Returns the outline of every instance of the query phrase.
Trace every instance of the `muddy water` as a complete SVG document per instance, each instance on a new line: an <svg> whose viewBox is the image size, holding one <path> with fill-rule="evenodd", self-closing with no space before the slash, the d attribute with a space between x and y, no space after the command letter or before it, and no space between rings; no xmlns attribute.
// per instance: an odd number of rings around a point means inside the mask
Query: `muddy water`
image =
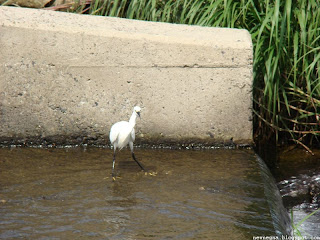
<svg viewBox="0 0 320 240"><path fill-rule="evenodd" d="M119 178L113 183L111 178L112 150L93 148L85 149L79 148L61 149L5 148L0 150L0 239L20 238L25 239L250 239L254 236L275 236L275 230L266 198L257 159L251 150L207 150L203 151L173 150L154 150L136 149L136 156L149 172L144 173L131 158L128 149L119 152L116 167Z"/></svg>

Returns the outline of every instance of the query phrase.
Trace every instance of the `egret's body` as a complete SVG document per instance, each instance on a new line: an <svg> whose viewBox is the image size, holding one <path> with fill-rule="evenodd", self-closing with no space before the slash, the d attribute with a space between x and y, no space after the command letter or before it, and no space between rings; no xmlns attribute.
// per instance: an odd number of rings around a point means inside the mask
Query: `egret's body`
<svg viewBox="0 0 320 240"><path fill-rule="evenodd" d="M137 106L134 109L129 121L129 122L125 121L121 121L114 124L111 128L109 138L110 136L110 141L114 148L113 162L112 175L113 179L115 179L114 169L115 165L115 158L116 150L118 147L120 151L123 147L124 147L129 144L133 159L134 159L143 171L144 169L140 163L139 163L135 157L133 150L133 143L135 140L135 129L134 129L136 122L136 118L140 116L141 108Z"/></svg>
<svg viewBox="0 0 320 240"><path fill-rule="evenodd" d="M128 145L129 143L133 143L135 139L135 133L134 126L128 122L126 121L120 121L122 122L118 122L113 125L110 132L110 140L113 145L115 150L118 148L120 150L124 147Z"/></svg>

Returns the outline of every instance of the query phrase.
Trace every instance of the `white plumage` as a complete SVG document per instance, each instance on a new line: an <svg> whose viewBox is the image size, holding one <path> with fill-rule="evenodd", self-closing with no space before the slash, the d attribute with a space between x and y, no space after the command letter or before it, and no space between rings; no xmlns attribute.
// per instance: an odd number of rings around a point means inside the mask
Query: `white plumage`
<svg viewBox="0 0 320 240"><path fill-rule="evenodd" d="M134 126L128 122L126 121L120 121L122 122L118 122L113 125L110 131L110 141L112 145L113 145L115 149L118 148L120 150L127 145L128 145L129 142L134 142L135 140L135 133Z"/></svg>
<svg viewBox="0 0 320 240"><path fill-rule="evenodd" d="M141 116L140 115L141 109L139 106L135 106L132 114L130 118L129 122L125 121L121 121L114 124L111 128L109 136L111 144L112 144L114 148L113 163L112 176L115 181L114 166L115 168L115 156L116 150L118 147L120 151L123 147L124 147L129 144L133 159L139 165L142 170L145 170L142 166L137 160L134 154L133 149L133 143L135 140L135 129L134 129L136 122L136 118Z"/></svg>

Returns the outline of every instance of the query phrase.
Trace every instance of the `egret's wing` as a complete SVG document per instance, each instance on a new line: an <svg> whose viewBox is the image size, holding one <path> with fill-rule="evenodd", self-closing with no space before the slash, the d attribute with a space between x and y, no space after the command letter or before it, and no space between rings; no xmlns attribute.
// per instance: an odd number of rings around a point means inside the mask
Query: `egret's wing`
<svg viewBox="0 0 320 240"><path fill-rule="evenodd" d="M114 148L119 148L120 150L128 144L131 139L132 126L128 123L130 122L122 121L121 122L115 123L112 127L110 131L110 139L111 143L116 147Z"/></svg>
<svg viewBox="0 0 320 240"><path fill-rule="evenodd" d="M117 139L118 138L121 131L121 129L125 128L127 122L125 121L120 121L122 122L118 122L113 125L112 126L110 130L109 138L111 143L113 144Z"/></svg>
<svg viewBox="0 0 320 240"><path fill-rule="evenodd" d="M110 131L109 136L109 138L112 145L116 140L118 136L119 132L117 131L116 124L115 124L111 127Z"/></svg>

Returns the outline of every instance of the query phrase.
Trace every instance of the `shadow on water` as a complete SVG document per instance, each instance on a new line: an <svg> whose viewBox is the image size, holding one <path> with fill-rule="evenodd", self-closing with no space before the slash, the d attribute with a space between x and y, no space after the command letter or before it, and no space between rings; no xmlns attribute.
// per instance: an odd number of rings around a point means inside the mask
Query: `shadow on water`
<svg viewBox="0 0 320 240"><path fill-rule="evenodd" d="M112 150L95 148L47 149L19 148L10 149L4 148L0 150L0 239L24 238L33 239L42 237L68 239L168 239L250 239L254 236L274 236L287 233L285 221L274 221L275 217L278 213L270 203L280 201L276 195L272 201L266 196L266 189L275 187L266 185L259 161L252 150L205 150L201 151L136 149L136 156L147 169L147 173L142 172L131 158L129 151L123 150L117 156L116 170L119 177L114 183L111 179ZM274 188L268 194L273 194Z"/></svg>

